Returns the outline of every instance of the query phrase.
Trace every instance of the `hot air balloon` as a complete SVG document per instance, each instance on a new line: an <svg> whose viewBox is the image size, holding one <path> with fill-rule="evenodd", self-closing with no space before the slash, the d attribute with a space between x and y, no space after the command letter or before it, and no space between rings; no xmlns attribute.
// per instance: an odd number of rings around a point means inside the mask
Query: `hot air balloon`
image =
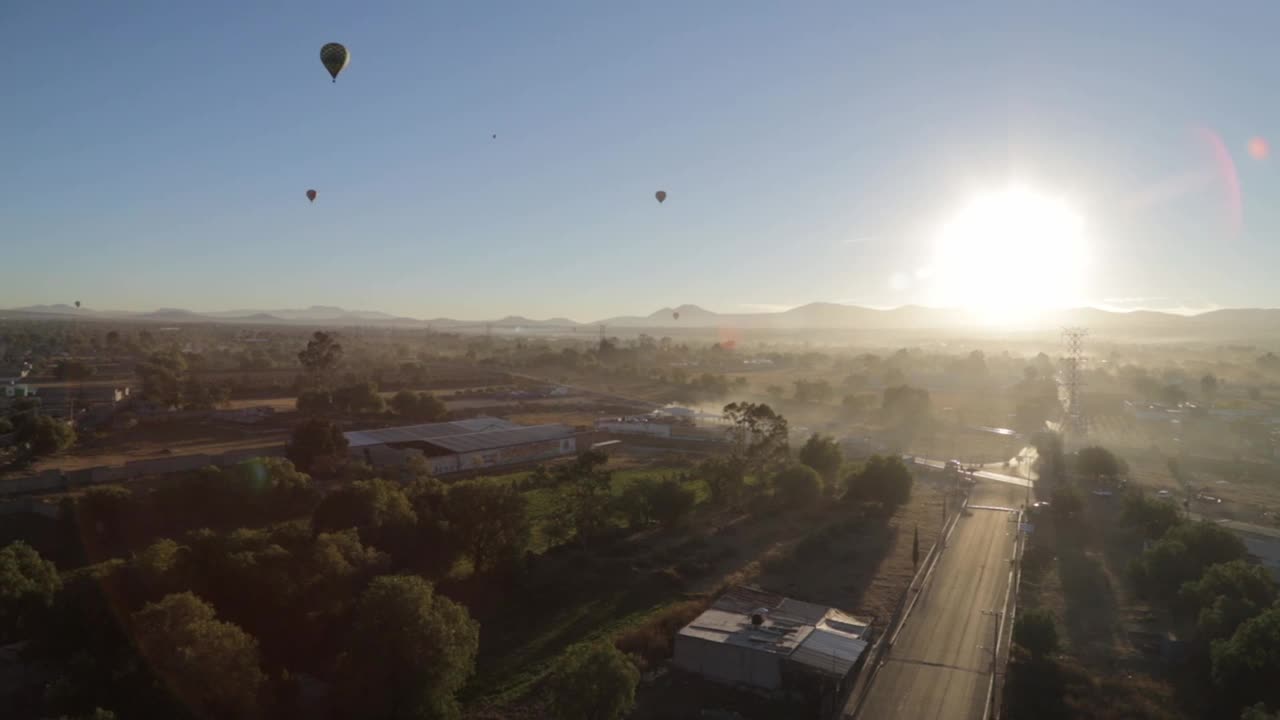
<svg viewBox="0 0 1280 720"><path fill-rule="evenodd" d="M497 135L498 134L492 134L492 139L495 139L496 141Z"/></svg>
<svg viewBox="0 0 1280 720"><path fill-rule="evenodd" d="M336 84L336 78L339 74L347 65L350 59L350 55L346 48L341 44L337 43L327 43L322 48L320 54L321 59L324 66Z"/></svg>
<svg viewBox="0 0 1280 720"><path fill-rule="evenodd" d="M78 310L81 306L81 301L77 300L74 303L75 306Z"/></svg>
<svg viewBox="0 0 1280 720"><path fill-rule="evenodd" d="M680 314L677 310L676 312L673 312L672 316L674 320L678 320L680 316Z"/></svg>
<svg viewBox="0 0 1280 720"><path fill-rule="evenodd" d="M655 193L656 198L660 204L664 202L666 198L667 194L665 191L660 190Z"/></svg>
<svg viewBox="0 0 1280 720"><path fill-rule="evenodd" d="M308 189L306 192L306 196L312 203L316 199L317 191L313 189Z"/></svg>

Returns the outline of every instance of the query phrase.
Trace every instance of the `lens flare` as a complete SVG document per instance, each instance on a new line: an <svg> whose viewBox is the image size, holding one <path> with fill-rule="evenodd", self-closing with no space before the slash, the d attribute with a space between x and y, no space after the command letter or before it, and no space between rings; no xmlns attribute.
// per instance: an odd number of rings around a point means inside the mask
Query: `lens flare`
<svg viewBox="0 0 1280 720"><path fill-rule="evenodd" d="M1269 144L1264 138L1256 136L1251 138L1248 144L1248 152L1255 160L1265 160L1269 155Z"/></svg>

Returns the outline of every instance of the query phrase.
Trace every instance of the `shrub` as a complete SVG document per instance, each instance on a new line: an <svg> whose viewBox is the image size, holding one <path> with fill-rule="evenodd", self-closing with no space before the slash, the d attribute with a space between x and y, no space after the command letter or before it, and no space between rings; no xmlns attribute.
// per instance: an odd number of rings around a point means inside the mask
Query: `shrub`
<svg viewBox="0 0 1280 720"><path fill-rule="evenodd" d="M1052 613L1046 609L1034 609L1023 612L1015 623L1013 631L1013 638L1016 643L1024 648L1036 658L1041 658L1057 650L1059 643L1055 619Z"/></svg>
<svg viewBox="0 0 1280 720"><path fill-rule="evenodd" d="M822 482L817 470L807 465L793 465L779 472L774 479L776 497L784 504L793 507L798 507L812 505L822 494Z"/></svg>

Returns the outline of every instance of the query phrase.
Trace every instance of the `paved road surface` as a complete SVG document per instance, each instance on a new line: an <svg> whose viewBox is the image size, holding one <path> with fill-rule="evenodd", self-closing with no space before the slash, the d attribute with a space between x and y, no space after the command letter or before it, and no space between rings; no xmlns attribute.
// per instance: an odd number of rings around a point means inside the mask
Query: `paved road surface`
<svg viewBox="0 0 1280 720"><path fill-rule="evenodd" d="M857 717L868 720L977 720L983 717L992 666L990 654L996 618L982 614L981 610L1002 609L1007 590L1016 529L1015 514L996 510L976 510L960 518L920 597L874 679ZM1019 508L1025 491L1011 484L982 482L971 492L970 505Z"/></svg>

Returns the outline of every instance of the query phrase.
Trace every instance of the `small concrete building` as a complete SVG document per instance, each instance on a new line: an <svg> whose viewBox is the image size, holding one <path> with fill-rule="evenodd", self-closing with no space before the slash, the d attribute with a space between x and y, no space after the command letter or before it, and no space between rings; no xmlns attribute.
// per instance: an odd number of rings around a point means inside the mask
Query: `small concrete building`
<svg viewBox="0 0 1280 720"><path fill-rule="evenodd" d="M577 450L577 433L572 427L557 424L526 426L493 417L478 417L466 420L349 432L345 433L350 457L378 468L403 466L411 454L422 455L435 475L505 466L575 454Z"/></svg>
<svg viewBox="0 0 1280 720"><path fill-rule="evenodd" d="M752 587L739 587L728 590L705 612L678 632L675 639L673 665L717 682L771 695L827 707L837 703L848 691L867 645L868 623L831 608L788 598Z"/></svg>

